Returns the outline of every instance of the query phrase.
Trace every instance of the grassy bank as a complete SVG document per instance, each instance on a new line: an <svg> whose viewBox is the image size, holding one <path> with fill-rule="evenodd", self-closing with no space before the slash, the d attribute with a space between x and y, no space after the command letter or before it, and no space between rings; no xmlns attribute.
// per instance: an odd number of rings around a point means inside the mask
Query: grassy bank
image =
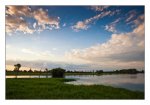
<svg viewBox="0 0 150 105"><path fill-rule="evenodd" d="M32 72L18 72L18 75L48 75L46 74L50 75L50 73L46 73L44 72L40 73ZM16 75L16 73L14 72L6 72L7 77L9 75Z"/></svg>
<svg viewBox="0 0 150 105"><path fill-rule="evenodd" d="M48 78L37 79L39 78L35 78L30 79L30 78L28 79L6 79L6 99L144 99L144 93L142 92L135 92L124 89L118 88L114 88L109 86L95 85L88 86L80 85L76 85L64 84L64 82L73 80L66 79Z"/></svg>
<svg viewBox="0 0 150 105"><path fill-rule="evenodd" d="M111 74L125 74L125 73L115 73L115 72L104 72L104 73L97 74L97 73L92 73L93 72L73 73L73 72L72 73L65 73L65 75L111 75ZM46 73L46 72L37 73L37 72L18 72L18 75L51 75L51 73ZM6 74L8 77L9 75L16 75L16 73L15 72L6 72ZM127 73L126 73L127 74ZM129 74L129 73L128 74Z"/></svg>

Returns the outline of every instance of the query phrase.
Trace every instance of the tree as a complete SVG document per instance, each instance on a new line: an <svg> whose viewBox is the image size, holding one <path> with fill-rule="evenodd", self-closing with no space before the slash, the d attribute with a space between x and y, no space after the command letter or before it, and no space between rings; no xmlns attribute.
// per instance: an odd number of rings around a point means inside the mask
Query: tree
<svg viewBox="0 0 150 105"><path fill-rule="evenodd" d="M103 73L103 70L97 70L96 73L99 74Z"/></svg>
<svg viewBox="0 0 150 105"><path fill-rule="evenodd" d="M47 79L48 77L48 70L49 69L45 68L46 76Z"/></svg>
<svg viewBox="0 0 150 105"><path fill-rule="evenodd" d="M31 68L30 69L28 72L32 73L33 72Z"/></svg>
<svg viewBox="0 0 150 105"><path fill-rule="evenodd" d="M21 64L15 64L14 67L14 72L16 72L16 79L18 74L20 67L21 69Z"/></svg>
<svg viewBox="0 0 150 105"><path fill-rule="evenodd" d="M21 64L16 64L15 63L14 68L15 66L14 71L19 71L20 67L21 69Z"/></svg>
<svg viewBox="0 0 150 105"><path fill-rule="evenodd" d="M65 69L59 68L54 68L56 69L52 69L52 77L55 78L63 78L64 77Z"/></svg>

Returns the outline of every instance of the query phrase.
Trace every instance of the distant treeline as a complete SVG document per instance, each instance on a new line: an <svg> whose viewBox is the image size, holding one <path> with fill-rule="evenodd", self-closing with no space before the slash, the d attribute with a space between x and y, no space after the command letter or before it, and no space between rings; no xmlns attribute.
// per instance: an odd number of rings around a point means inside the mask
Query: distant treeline
<svg viewBox="0 0 150 105"><path fill-rule="evenodd" d="M98 70L95 72L99 74L104 73L109 73L122 74L133 74L140 73L144 73L144 70L139 71L136 69L123 69L119 70L109 71Z"/></svg>
<svg viewBox="0 0 150 105"><path fill-rule="evenodd" d="M117 74L121 73L119 74L133 74L140 73L144 73L144 70L139 71L136 69L122 69L120 70L108 71L100 70L86 71L79 71L73 70L75 71L69 70L65 70L65 73L72 74L84 74L82 73L87 74L98 74L109 73L113 74L113 73ZM54 69L48 70L47 68L44 70L31 70L33 69L27 70L19 70L18 72L31 73L52 73L52 70ZM6 70L6 72L16 72L15 70L11 71L10 70Z"/></svg>

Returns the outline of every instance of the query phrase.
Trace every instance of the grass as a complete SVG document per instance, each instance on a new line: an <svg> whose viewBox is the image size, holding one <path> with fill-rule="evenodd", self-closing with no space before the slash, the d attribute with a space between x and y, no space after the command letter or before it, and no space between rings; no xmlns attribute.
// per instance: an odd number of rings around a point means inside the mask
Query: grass
<svg viewBox="0 0 150 105"><path fill-rule="evenodd" d="M65 75L105 75L118 74L126 74L128 73L123 73L109 72L105 72L98 74L99 73L87 72L79 72L81 73L72 72L70 73L66 72ZM34 72L18 72L18 75L51 75L51 73L41 72L42 73ZM7 77L8 76L11 75L16 75L16 73L12 71L10 71L6 72Z"/></svg>
<svg viewBox="0 0 150 105"><path fill-rule="evenodd" d="M98 85L92 85L88 86L84 85L77 85L65 84L64 82L72 81L73 79L52 78L40 78L42 79L35 78L31 78L25 79L21 78L19 79L6 79L6 99L144 99L144 93L142 92L132 91L120 88L116 88L108 86Z"/></svg>
<svg viewBox="0 0 150 105"><path fill-rule="evenodd" d="M18 72L18 75L47 75L47 73L43 72L42 73L32 72ZM12 75L16 75L16 73L14 72L6 72L6 74L7 76ZM49 74L50 76L50 73Z"/></svg>

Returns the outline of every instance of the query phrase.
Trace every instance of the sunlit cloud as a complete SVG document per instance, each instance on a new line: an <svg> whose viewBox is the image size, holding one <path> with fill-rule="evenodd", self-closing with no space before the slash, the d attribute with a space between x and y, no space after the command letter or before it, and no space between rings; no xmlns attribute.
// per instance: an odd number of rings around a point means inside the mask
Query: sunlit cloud
<svg viewBox="0 0 150 105"><path fill-rule="evenodd" d="M27 16L28 17L32 15L31 8L28 7L30 6L6 6L6 14L14 16Z"/></svg>
<svg viewBox="0 0 150 105"><path fill-rule="evenodd" d="M76 31L77 32L80 30L87 30L88 29L90 24L97 20L98 20L107 16L111 16L115 14L119 13L119 10L114 10L116 11L104 11L99 14L92 17L84 20L85 21L78 21L74 26L73 24L72 29Z"/></svg>
<svg viewBox="0 0 150 105"><path fill-rule="evenodd" d="M101 69L106 70L112 70L128 68L144 68L145 39L144 22L144 6L133 6L132 8L129 6L87 6L87 8L80 6L68 6L64 7L54 6L6 6L6 58L6 65L10 66L14 69L13 65L17 63L21 63L23 69L27 68L27 69L31 68L36 69L47 68L51 69L52 68L61 67L68 70L97 70ZM67 9L70 10L65 14Z"/></svg>
<svg viewBox="0 0 150 105"><path fill-rule="evenodd" d="M49 27L57 29L59 29L59 17L49 17L47 11L45 11L41 8L33 12L33 17L37 20L37 24L36 25L41 26L43 30L46 29L46 25L49 25ZM35 28L35 23L34 22L34 26Z"/></svg>
<svg viewBox="0 0 150 105"><path fill-rule="evenodd" d="M117 19L109 24L107 25L105 25L105 30L110 31L108 32L116 33L117 32L116 27L117 23L122 19L120 18Z"/></svg>
<svg viewBox="0 0 150 105"><path fill-rule="evenodd" d="M116 64L119 66L124 66L128 64L134 64L133 68L134 67L139 67L139 65L142 65L144 68L144 22L140 20L143 19L143 14L141 17L140 15L134 24L141 23L131 32L116 34L112 34L111 39L110 39L106 42L101 44L95 45L91 47L84 49L75 49L65 55L73 59L81 59L86 61L90 61L91 63L95 63L102 64L103 66L107 64L107 66L109 65L113 67L115 63ZM118 22L119 21L115 21L114 23Z"/></svg>
<svg viewBox="0 0 150 105"><path fill-rule="evenodd" d="M100 12L110 7L111 6L91 6L91 9L95 11L100 11Z"/></svg>
<svg viewBox="0 0 150 105"><path fill-rule="evenodd" d="M128 12L127 17L125 21L128 22L129 22L136 16L137 12L134 10L132 10Z"/></svg>
<svg viewBox="0 0 150 105"><path fill-rule="evenodd" d="M32 9L28 6L6 6L6 33L8 33L8 35L12 35L10 34L18 31L25 33L24 34L28 33L26 34L33 34L35 32L40 32L45 30L46 29L52 30L53 29L58 29L60 28L59 23L60 17L51 17L48 15L48 11L45 10L41 8L34 10L30 10ZM35 22L34 22L32 26L30 26L28 25L32 23L28 21L25 19L28 18L34 19L37 21ZM33 28L28 28L31 27Z"/></svg>
<svg viewBox="0 0 150 105"><path fill-rule="evenodd" d="M51 51L41 51L43 52L36 51L29 49L24 48L21 50L23 53L30 54L34 57L32 58L36 58L35 61L38 57L39 60L41 58L46 60L49 59L53 59L54 58L54 54L51 53Z"/></svg>
<svg viewBox="0 0 150 105"><path fill-rule="evenodd" d="M28 33L31 34L35 31L33 29L29 28L29 26L27 22L21 17L19 18L20 17L6 16L6 33L11 34L11 33L19 31L19 32L23 32L24 34Z"/></svg>

